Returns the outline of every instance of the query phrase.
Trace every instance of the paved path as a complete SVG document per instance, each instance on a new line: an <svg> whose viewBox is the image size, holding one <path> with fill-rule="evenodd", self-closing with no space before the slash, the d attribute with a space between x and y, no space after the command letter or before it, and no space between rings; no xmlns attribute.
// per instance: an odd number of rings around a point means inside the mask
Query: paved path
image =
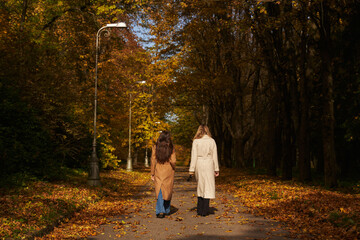
<svg viewBox="0 0 360 240"><path fill-rule="evenodd" d="M91 239L139 239L153 240L172 239L203 240L228 239L234 240L247 239L288 239L286 230L282 230L280 224L273 221L258 217L245 213L245 209L228 194L217 191L216 199L210 201L210 207L212 214L205 217L199 217L196 213L196 184L195 180L187 181L188 173L186 168L182 167L178 167L175 176L175 182L173 198L171 204L171 215L161 219L155 217L155 201L152 182L150 183L139 197L135 200L140 208L126 210L128 214L112 220L112 224L102 226L102 234L87 238Z"/></svg>

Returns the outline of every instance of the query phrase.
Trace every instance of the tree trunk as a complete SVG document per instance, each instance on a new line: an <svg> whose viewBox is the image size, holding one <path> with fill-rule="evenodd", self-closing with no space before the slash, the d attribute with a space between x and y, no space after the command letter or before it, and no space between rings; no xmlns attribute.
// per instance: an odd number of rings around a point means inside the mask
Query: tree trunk
<svg viewBox="0 0 360 240"><path fill-rule="evenodd" d="M292 179L293 155L293 139L291 121L290 102L289 104L290 98L287 93L284 96L284 104L285 106L283 110L284 111L282 115L283 120L282 137L282 154L281 161L282 159L281 165L282 169L282 179L287 180L288 180ZM283 89L283 94L288 91L285 89ZM286 86L283 87L286 88Z"/></svg>
<svg viewBox="0 0 360 240"><path fill-rule="evenodd" d="M273 103L268 113L268 118L269 120L267 124L267 133L266 150L264 149L265 156L267 159L268 164L267 169L267 174L271 176L276 176L277 174L277 170L278 160L280 159L281 145L281 135L280 128L278 122L278 112L277 107Z"/></svg>
<svg viewBox="0 0 360 240"><path fill-rule="evenodd" d="M209 120L209 116L208 107L204 104L203 103L202 110L202 124L207 125L208 125Z"/></svg>
<svg viewBox="0 0 360 240"><path fill-rule="evenodd" d="M229 133L224 136L224 143L223 147L224 155L223 153L224 158L224 162L226 167L231 167L232 157L232 139Z"/></svg>
<svg viewBox="0 0 360 240"><path fill-rule="evenodd" d="M297 108L298 110L298 99L295 68L297 69L294 46L290 40L294 37L293 28L289 22L285 22L283 29L283 34L279 35L278 42L279 42L277 50L279 54L279 62L277 62L277 67L278 77L281 82L279 84L281 92L281 101L283 113L281 114L284 123L283 128L283 134L282 141L283 139L282 172L282 178L288 180L292 179L292 169L296 160L296 138L295 131L298 121ZM285 16L292 11L292 4L288 2L284 2L282 13ZM286 62L288 64L282 64Z"/></svg>
<svg viewBox="0 0 360 240"><path fill-rule="evenodd" d="M336 160L335 148L334 139L334 127L335 123L334 110L333 81L333 76L331 70L332 61L332 57L330 52L332 46L330 36L330 31L329 12L328 14L329 7L326 1L321 2L320 19L320 46L321 68L321 75L323 94L323 110L322 114L323 120L322 129L323 149L324 159L324 163L325 185L328 187L335 187L337 184L338 170Z"/></svg>
<svg viewBox="0 0 360 240"><path fill-rule="evenodd" d="M308 83L308 79L306 75L306 54L307 50L306 45L306 34L307 36L306 26L303 27L303 33L301 38L300 69L299 79L300 99L300 120L298 138L298 144L299 154L298 163L300 175L300 181L307 181L311 180L310 152L309 124L309 111L310 103L309 105Z"/></svg>
<svg viewBox="0 0 360 240"><path fill-rule="evenodd" d="M221 118L217 116L214 112L209 110L208 112L209 116L209 126L211 129L212 134L215 141L216 141L217 147L218 156L219 164L220 166L225 165L224 158L224 153L223 155L224 147L223 149L224 141L224 136L222 130L222 125Z"/></svg>
<svg viewBox="0 0 360 240"><path fill-rule="evenodd" d="M247 167L245 161L245 146L244 141L240 138L233 138L233 147L232 149L234 160L232 163L232 167L239 168L245 168Z"/></svg>

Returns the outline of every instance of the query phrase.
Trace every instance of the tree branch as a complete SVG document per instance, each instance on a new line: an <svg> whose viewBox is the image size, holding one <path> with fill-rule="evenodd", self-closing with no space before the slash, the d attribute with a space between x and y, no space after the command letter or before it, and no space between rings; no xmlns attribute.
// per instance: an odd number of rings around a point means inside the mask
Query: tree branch
<svg viewBox="0 0 360 240"><path fill-rule="evenodd" d="M58 19L68 12L84 11L89 5L90 7L90 1L87 2L87 3L79 8L70 8L66 10L62 13L53 17L50 21L43 26L42 30L46 30L46 29L51 27L56 21Z"/></svg>

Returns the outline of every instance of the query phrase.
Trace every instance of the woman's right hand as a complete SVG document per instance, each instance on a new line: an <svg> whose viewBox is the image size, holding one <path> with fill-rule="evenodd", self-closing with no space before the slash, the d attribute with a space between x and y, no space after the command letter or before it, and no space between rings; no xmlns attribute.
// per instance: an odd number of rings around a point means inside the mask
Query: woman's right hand
<svg viewBox="0 0 360 240"><path fill-rule="evenodd" d="M154 181L155 180L154 175L151 175L151 180Z"/></svg>

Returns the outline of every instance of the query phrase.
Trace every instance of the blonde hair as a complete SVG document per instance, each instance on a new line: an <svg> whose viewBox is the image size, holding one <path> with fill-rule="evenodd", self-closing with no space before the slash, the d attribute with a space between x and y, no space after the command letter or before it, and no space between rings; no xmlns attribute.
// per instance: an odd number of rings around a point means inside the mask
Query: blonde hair
<svg viewBox="0 0 360 240"><path fill-rule="evenodd" d="M201 124L198 128L198 129L195 135L193 140L202 138L205 135L209 135L207 136L211 137L211 133L207 125L205 125Z"/></svg>

